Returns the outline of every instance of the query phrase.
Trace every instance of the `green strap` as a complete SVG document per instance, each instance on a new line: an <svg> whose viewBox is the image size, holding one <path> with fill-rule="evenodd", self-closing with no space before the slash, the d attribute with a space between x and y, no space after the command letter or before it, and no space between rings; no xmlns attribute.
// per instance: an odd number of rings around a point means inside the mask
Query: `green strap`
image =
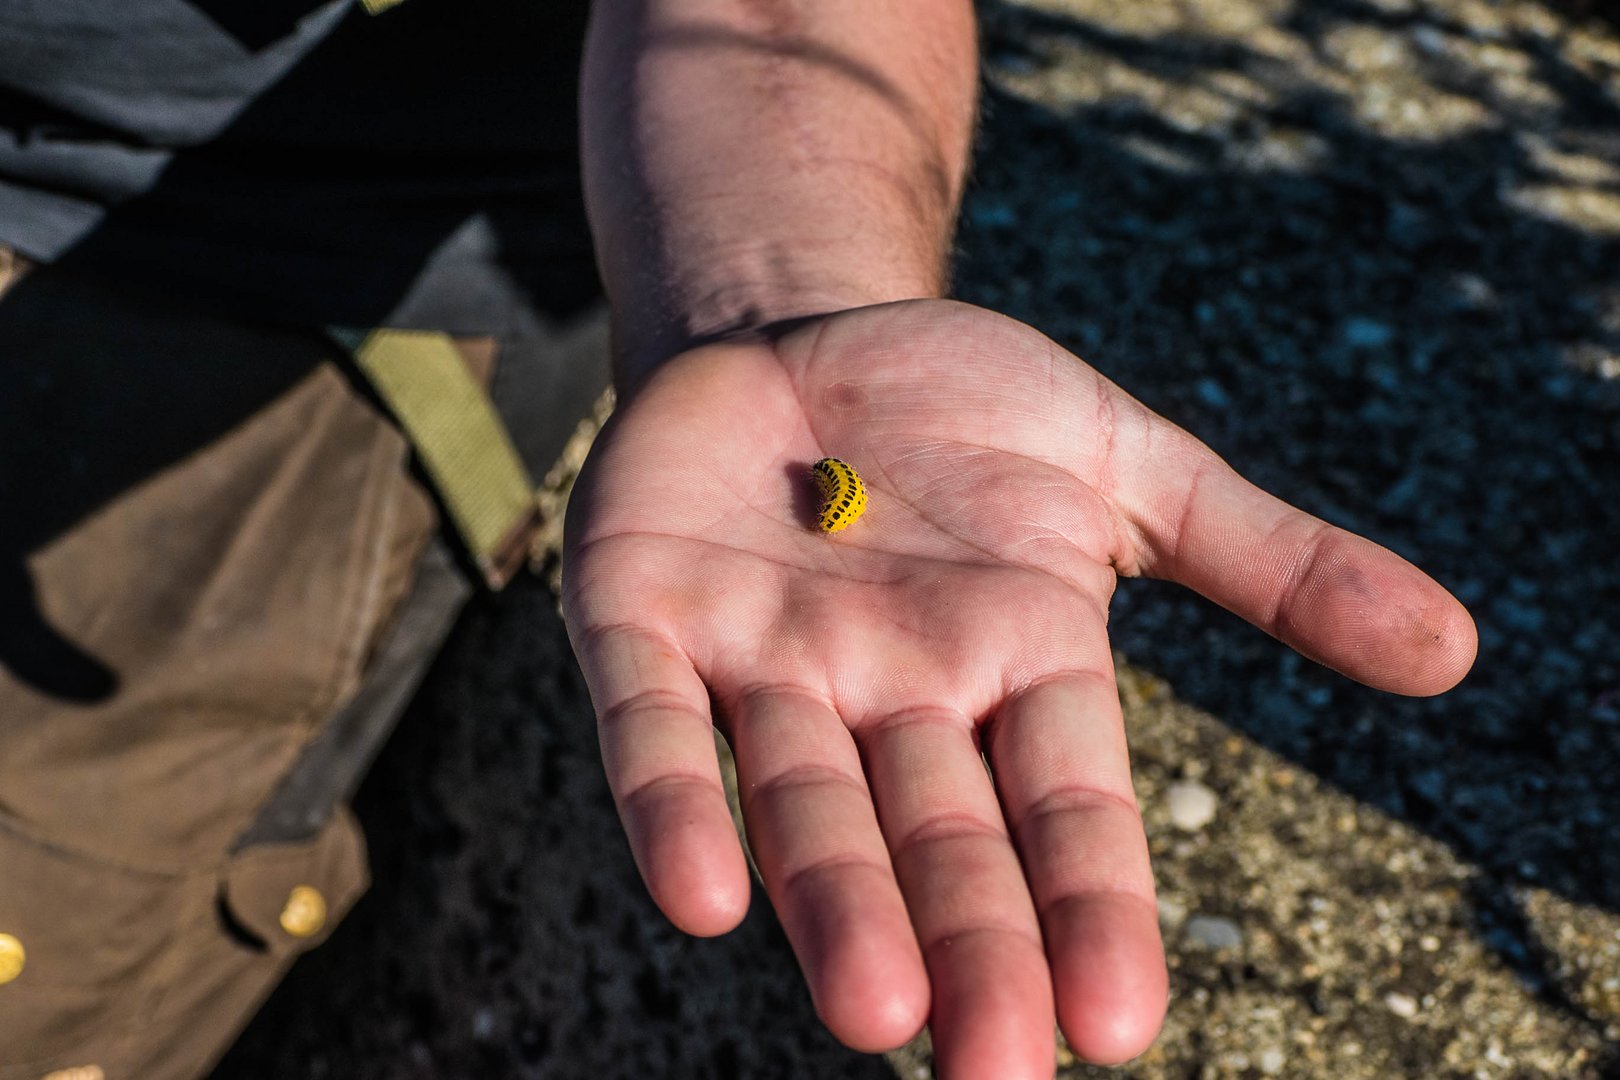
<svg viewBox="0 0 1620 1080"><path fill-rule="evenodd" d="M356 362L405 432L474 562L492 590L503 587L526 561L541 519L534 486L489 399L449 337L442 333L380 329L369 332L354 350Z"/></svg>

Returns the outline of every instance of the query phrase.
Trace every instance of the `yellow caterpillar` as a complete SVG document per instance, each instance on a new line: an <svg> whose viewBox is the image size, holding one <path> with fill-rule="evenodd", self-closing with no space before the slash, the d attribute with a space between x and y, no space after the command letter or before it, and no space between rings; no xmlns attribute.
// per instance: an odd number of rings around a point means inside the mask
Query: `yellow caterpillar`
<svg viewBox="0 0 1620 1080"><path fill-rule="evenodd" d="M821 530L830 533L844 529L861 516L867 506L868 498L864 484L853 468L838 458L823 458L811 467L822 498L818 523Z"/></svg>

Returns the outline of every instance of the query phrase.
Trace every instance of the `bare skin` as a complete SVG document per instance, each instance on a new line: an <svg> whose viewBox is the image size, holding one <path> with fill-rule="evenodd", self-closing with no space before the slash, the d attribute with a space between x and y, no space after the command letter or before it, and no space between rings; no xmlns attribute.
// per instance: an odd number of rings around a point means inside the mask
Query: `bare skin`
<svg viewBox="0 0 1620 1080"><path fill-rule="evenodd" d="M1150 1045L1166 1009L1166 975L1107 638L1107 606L1119 573L1179 580L1346 676L1401 694L1436 694L1460 680L1475 656L1474 625L1457 600L1401 557L1289 507L1242 480L1205 447L1028 327L969 305L921 299L806 319L789 331L682 350L633 387L586 463L569 513L564 613L598 713L604 763L639 867L655 900L676 925L696 935L726 932L745 914L750 880L726 807L709 731L718 722L735 750L747 824L759 867L826 1024L848 1046L873 1051L898 1045L930 1022L941 1077L1051 1077L1053 1019L1084 1059L1121 1062ZM816 531L808 466L835 455L859 469L872 495L866 516L835 538Z"/></svg>

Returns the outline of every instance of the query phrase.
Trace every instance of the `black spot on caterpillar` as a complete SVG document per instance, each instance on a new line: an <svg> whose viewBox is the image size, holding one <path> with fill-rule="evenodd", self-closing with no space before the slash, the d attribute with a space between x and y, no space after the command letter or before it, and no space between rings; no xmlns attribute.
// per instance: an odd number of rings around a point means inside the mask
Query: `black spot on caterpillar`
<svg viewBox="0 0 1620 1080"><path fill-rule="evenodd" d="M822 505L818 520L819 527L825 532L837 532L852 524L865 510L868 499L865 487L859 476L851 466L836 458L824 458L813 464L812 470L822 498Z"/></svg>

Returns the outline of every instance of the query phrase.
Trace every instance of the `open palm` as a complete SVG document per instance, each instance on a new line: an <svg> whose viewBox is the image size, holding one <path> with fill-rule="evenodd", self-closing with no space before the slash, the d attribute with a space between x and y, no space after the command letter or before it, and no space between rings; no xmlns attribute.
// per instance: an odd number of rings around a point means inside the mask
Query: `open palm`
<svg viewBox="0 0 1620 1080"><path fill-rule="evenodd" d="M1474 657L1473 624L1455 599L1399 556L1292 509L1241 480L1207 449L1027 326L963 304L917 300L817 318L771 341L703 346L666 363L622 405L593 450L570 507L565 584L567 623L595 702L607 772L640 869L658 905L683 930L722 933L742 918L750 888L712 752L711 722L731 741L752 851L826 1023L849 1046L874 1050L900 1044L929 1020L941 1076L1050 1076L1054 1016L1081 1057L1116 1062L1144 1050L1161 1023L1167 986L1146 846L1134 799L1105 623L1116 575L1145 573L1182 581L1345 675L1400 693L1439 693L1463 675ZM811 462L840 456L866 479L871 506L859 522L831 537L816 530Z"/></svg>

